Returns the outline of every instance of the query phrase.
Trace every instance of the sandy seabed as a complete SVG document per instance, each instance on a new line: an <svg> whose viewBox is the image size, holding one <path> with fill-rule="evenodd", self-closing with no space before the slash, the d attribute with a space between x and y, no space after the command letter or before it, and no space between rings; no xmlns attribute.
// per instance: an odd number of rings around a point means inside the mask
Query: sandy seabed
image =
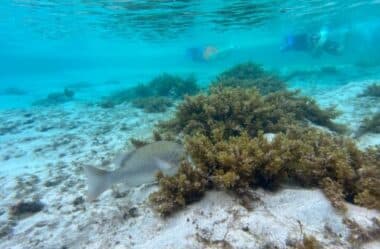
<svg viewBox="0 0 380 249"><path fill-rule="evenodd" d="M155 123L169 117L172 111L160 114L147 114L128 105L120 105L112 109L105 109L92 105L70 103L59 107L37 107L21 110L2 110L0 114L0 248L39 248L43 249L98 248L229 248L288 248L305 235L313 235L327 248L380 248L380 242L374 233L379 228L380 213L375 211L348 204L348 212L344 214L337 212L319 190L287 187L276 193L260 190L253 191L257 198L252 211L241 206L234 196L212 190L200 201L189 206L171 217L163 219L150 208L147 196L158 188L153 184L130 189L120 184L103 194L94 202L86 202L86 186L82 165L105 165L118 151L131 149L130 138L149 138ZM334 91L315 96L322 106L336 105L343 113L338 121L347 124L355 132L362 119L380 109L380 104L374 99L356 97L371 81L349 83ZM17 216L11 214L10 207L23 200L28 201L39 200L43 205L43 210L33 214ZM366 134L356 140L361 148L371 145L380 144L380 134ZM360 235L359 231L369 234L362 244L353 246L349 241L352 236ZM360 227L353 230L344 219L354 220Z"/></svg>

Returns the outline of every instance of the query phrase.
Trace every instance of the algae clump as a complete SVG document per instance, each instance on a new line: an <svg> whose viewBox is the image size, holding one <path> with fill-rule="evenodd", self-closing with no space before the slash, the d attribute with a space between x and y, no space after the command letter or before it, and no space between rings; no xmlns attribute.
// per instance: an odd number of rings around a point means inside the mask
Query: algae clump
<svg viewBox="0 0 380 249"><path fill-rule="evenodd" d="M164 112L170 107L173 105L173 101L169 98L165 97L145 97L147 98L142 98L136 99L132 101L132 105L143 110L148 113L153 113Z"/></svg>
<svg viewBox="0 0 380 249"><path fill-rule="evenodd" d="M364 134L367 133L371 132L372 133L380 133L380 111L376 113L371 117L367 117L363 119L362 123L359 128L355 135L357 137L359 137Z"/></svg>
<svg viewBox="0 0 380 249"><path fill-rule="evenodd" d="M193 95L199 92L199 88L196 82L196 78L192 75L186 77L182 77L165 73L157 76L147 83L141 83L134 87L119 90L113 93L106 97L100 102L100 106L106 108L111 108L122 103L132 101L139 101L139 99L144 99L136 105L147 105L146 103L160 100L159 102L163 103L162 99L167 99L174 100L183 98L186 95ZM158 112L153 108L147 108L148 112Z"/></svg>
<svg viewBox="0 0 380 249"><path fill-rule="evenodd" d="M374 83L372 84L367 86L363 93L359 94L358 97L380 97L380 83Z"/></svg>
<svg viewBox="0 0 380 249"><path fill-rule="evenodd" d="M344 127L331 121L339 114L334 108L323 110L317 105L315 101L307 97L300 96L298 92L284 91L270 94L262 97L256 89L231 88L221 87L211 87L210 93L186 97L184 102L178 106L174 119L170 120L159 125L161 132L182 133L189 135L200 133L210 137L212 130L219 129L223 131L223 136L227 138L232 135L239 135L242 131L246 131L250 136L256 136L259 130L266 132L275 132L284 131L289 127L296 124L306 123L306 121L310 121L318 125L325 126L334 131L340 132L344 131Z"/></svg>
<svg viewBox="0 0 380 249"><path fill-rule="evenodd" d="M282 91L286 89L286 84L279 77L275 75L265 71L260 65L249 62L245 63L239 64L225 71L219 75L213 85L217 85L227 87L234 87L251 88L255 87L261 94L265 95L271 93L271 92Z"/></svg>
<svg viewBox="0 0 380 249"><path fill-rule="evenodd" d="M275 189L284 184L293 184L304 187L320 187L335 208L345 211L344 201L348 201L370 208L379 208L378 200L379 196L378 185L379 171L378 158L379 148L370 149L364 152L359 150L353 141L340 135L311 127L310 122L340 132L342 128L331 120L339 114L333 109L322 110L312 99L298 95L300 93L287 91L272 93L262 97L256 89L245 88L211 87L210 92L186 98L178 107L174 118L157 126L161 134L182 137L187 152L192 159L192 164L183 164L181 173L171 177L159 176L160 190L152 195L151 202L162 215L167 215L189 203L200 198L207 189L222 189L240 196L254 188ZM194 178L198 180L188 181L189 185L183 187L187 177ZM268 138L265 133L275 133L273 140ZM192 182L203 183L192 186Z"/></svg>
<svg viewBox="0 0 380 249"><path fill-rule="evenodd" d="M156 175L159 183L160 191L152 193L150 196L150 200L154 205L155 208L161 215L166 216L172 213L182 207L201 198L206 190L207 180L198 169L193 168L188 162L184 161L181 164L177 174L174 176L165 176L160 172Z"/></svg>
<svg viewBox="0 0 380 249"><path fill-rule="evenodd" d="M290 91L281 87L267 91L252 83L256 78L271 83L272 78L257 65L248 63L239 65L232 69L221 74L208 91L194 96L188 96L178 105L173 119L158 124L156 132L161 136L176 138L184 142L185 148L192 161L183 163L179 173L169 177L159 174L160 189L151 195L151 203L158 212L166 216L194 201L200 199L208 189L221 189L243 198L248 196L251 189L260 188L273 190L285 184L289 184L304 187L319 187L336 208L345 212L345 201L380 210L380 186L379 182L380 174L380 147L371 148L364 151L360 151L352 140L341 135L345 130L345 126L338 124L333 121L340 113L333 107L325 109L320 108L315 100L302 95L297 91ZM233 79L233 84L226 84L227 80ZM327 128L331 131L321 129L321 127Z"/></svg>
<svg viewBox="0 0 380 249"><path fill-rule="evenodd" d="M271 190L275 189L284 184L293 184L304 187L318 187L322 189L335 207L341 210L345 210L344 201L352 202L370 208L380 209L379 177L380 173L379 158L380 148L374 148L363 152L358 149L351 140L311 128L294 127L285 132L278 133L273 140L269 140L261 131L256 137L250 137L247 132L225 139L219 129L213 130L210 137L203 134L192 135L185 138L185 147L192 159L194 166L189 164L183 165L182 172L169 178L163 176L159 178L161 188L158 192L153 194L152 202L160 213L167 215L179 208L203 195L205 187L225 190L240 196L252 188L260 187ZM185 187L176 187L182 186L186 179L193 177L195 171L198 180L189 180ZM207 184L193 184L194 182Z"/></svg>

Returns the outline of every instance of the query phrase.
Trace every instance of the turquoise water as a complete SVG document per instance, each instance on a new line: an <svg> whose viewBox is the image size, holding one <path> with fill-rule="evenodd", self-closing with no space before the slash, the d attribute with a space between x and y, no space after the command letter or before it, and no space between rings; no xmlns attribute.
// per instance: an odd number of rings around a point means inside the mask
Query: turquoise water
<svg viewBox="0 0 380 249"><path fill-rule="evenodd" d="M94 100L120 87L125 87L148 81L159 74L165 72L181 75L195 74L200 84L208 84L218 73L240 62L251 61L262 64L267 69L286 74L294 69L301 70L310 70L325 66L333 66L341 69L343 73L336 77L328 77L328 81L312 79L318 85L344 84L355 79L370 79L376 73L380 60L378 45L380 40L380 1L272 1L267 0L257 1L163 1L65 1L43 0L29 1L3 0L0 7L0 91L12 87L25 91L24 99L5 94L0 95L0 106L4 108L25 107L50 92L59 91L65 86L80 82L84 82L95 85L86 92L82 92L77 97L84 100ZM301 33L316 34L327 30L329 39L336 41L342 48L342 52L338 57L327 54L314 56L307 52L280 52L284 38L289 34ZM221 56L202 62L192 60L186 54L186 49L197 46L212 46L221 51ZM106 83L111 81L121 83L117 86ZM297 86L303 86L302 82L292 82ZM365 66L358 66L362 62Z"/></svg>
<svg viewBox="0 0 380 249"><path fill-rule="evenodd" d="M329 248L360 248L366 242L376 242L372 248L379 248L379 213L369 208L379 208L379 169L380 147L362 153L367 147L380 145L380 0L143 0L0 0L0 248L76 249L133 248L307 248L294 246L309 235L315 237ZM179 174L156 183L158 170L173 175L185 155ZM334 202L347 204L348 212L334 210ZM163 219L162 214L179 211ZM152 142L161 139L179 142ZM223 84L240 89L224 89ZM160 188L166 195L155 195ZM202 94L184 100L184 96Z"/></svg>

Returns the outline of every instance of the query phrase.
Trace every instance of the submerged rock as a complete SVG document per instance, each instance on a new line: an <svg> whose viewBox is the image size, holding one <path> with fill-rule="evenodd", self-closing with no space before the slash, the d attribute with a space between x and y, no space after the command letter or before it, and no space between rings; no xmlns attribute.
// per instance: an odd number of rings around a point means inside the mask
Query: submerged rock
<svg viewBox="0 0 380 249"><path fill-rule="evenodd" d="M81 196L78 197L73 200L73 205L75 206L80 205L84 203L84 198Z"/></svg>
<svg viewBox="0 0 380 249"><path fill-rule="evenodd" d="M21 201L11 206L10 209L10 214L14 216L18 216L26 214L32 214L41 211L44 207L46 205L39 201Z"/></svg>
<svg viewBox="0 0 380 249"><path fill-rule="evenodd" d="M0 225L0 238L4 237L8 235L12 232L13 222L1 222Z"/></svg>

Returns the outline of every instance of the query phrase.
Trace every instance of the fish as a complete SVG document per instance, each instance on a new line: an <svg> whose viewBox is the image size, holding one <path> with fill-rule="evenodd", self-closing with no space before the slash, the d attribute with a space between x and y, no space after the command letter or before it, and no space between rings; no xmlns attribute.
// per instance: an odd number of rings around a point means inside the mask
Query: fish
<svg viewBox="0 0 380 249"><path fill-rule="evenodd" d="M91 201L95 200L98 196L115 184L121 182L125 183L129 187L134 187L155 182L157 172L160 171L166 175L174 175L178 170L181 161L185 159L185 151L183 145L170 141L157 141L135 149L129 152L120 153L112 162L118 168L113 171L109 171L97 168L93 166L84 166L84 172L87 178L88 189L87 194L87 199Z"/></svg>

